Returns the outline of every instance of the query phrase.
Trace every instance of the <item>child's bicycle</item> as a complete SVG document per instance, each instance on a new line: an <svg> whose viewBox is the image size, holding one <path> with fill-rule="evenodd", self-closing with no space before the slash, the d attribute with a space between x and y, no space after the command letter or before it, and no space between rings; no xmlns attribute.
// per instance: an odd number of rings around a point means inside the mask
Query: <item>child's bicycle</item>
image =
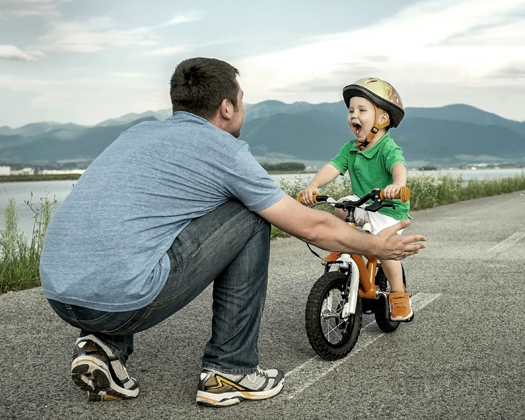
<svg viewBox="0 0 525 420"><path fill-rule="evenodd" d="M384 332L389 333L395 331L401 322L390 320L389 300L386 293L388 285L386 277L377 258L373 256L363 256L355 254L342 254L336 261L326 261L325 272L314 284L308 296L305 314L306 329L310 344L318 355L327 360L336 360L344 357L354 348L360 333L363 313L374 314L377 325ZM346 200L338 202L331 197L319 195L314 196L315 204L311 207L322 204L329 204L348 213L344 221L355 228L355 209L372 200L371 204L364 207L364 211L375 212L384 207L395 207L394 203L384 203L382 190L374 189L370 193L355 201ZM398 196L403 202L409 201L410 193L407 187L403 187ZM405 273L403 268L403 282L406 287ZM302 193L296 198L300 202ZM314 254L318 255L309 247Z"/></svg>

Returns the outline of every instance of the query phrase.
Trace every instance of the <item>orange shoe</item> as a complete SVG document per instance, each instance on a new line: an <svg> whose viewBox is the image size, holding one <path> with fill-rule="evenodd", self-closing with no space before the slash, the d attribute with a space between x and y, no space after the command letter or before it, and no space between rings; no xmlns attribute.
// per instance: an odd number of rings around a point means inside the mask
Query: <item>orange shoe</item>
<svg viewBox="0 0 525 420"><path fill-rule="evenodd" d="M327 262L332 262L337 260L341 257L341 253L337 252L332 252L324 258L322 262L323 265L326 265Z"/></svg>
<svg viewBox="0 0 525 420"><path fill-rule="evenodd" d="M391 315L390 316L392 321L411 321L414 315L411 306L411 302L409 293L405 292L390 292L388 294L391 311Z"/></svg>

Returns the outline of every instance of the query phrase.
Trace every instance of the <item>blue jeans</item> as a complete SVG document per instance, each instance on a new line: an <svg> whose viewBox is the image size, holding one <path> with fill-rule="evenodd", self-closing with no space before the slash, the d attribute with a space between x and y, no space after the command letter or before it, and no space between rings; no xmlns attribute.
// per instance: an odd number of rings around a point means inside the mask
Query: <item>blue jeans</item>
<svg viewBox="0 0 525 420"><path fill-rule="evenodd" d="M202 362L203 368L212 368L235 374L248 374L254 372L259 360L257 341L266 296L270 242L270 224L237 201L229 201L210 213L194 220L181 232L168 251L171 264L171 270L165 286L152 303L138 310L126 312L106 312L65 304L50 299L50 304L62 319L81 330L80 337L93 334L109 344L124 364L133 351L133 335L156 325L188 304L213 281L213 303L212 336L206 346Z"/></svg>

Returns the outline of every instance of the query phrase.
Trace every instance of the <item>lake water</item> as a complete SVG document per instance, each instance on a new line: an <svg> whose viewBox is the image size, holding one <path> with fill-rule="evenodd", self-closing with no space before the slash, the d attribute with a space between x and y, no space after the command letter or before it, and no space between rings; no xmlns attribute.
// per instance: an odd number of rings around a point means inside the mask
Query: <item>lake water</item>
<svg viewBox="0 0 525 420"><path fill-rule="evenodd" d="M0 186L0 229L4 229L4 212L10 196L16 199L19 218L18 227L24 231L29 238L32 232L34 223L33 212L29 206L24 202L31 200L35 209L39 207L40 199L47 195L51 201L55 197L58 203L53 206L54 210L61 204L73 188L75 181L53 181L31 182L20 182L2 183Z"/></svg>
<svg viewBox="0 0 525 420"><path fill-rule="evenodd" d="M524 169L518 169L511 168L507 169L501 169L497 170L491 169L480 169L474 170L468 169L464 170L456 169L436 171L428 171L410 170L408 176L428 175L436 177L444 176L444 175L449 174L456 178L460 175L466 181L473 179L492 179L510 177L519 176L524 173ZM294 180L297 176L301 177L302 181L306 183L310 181L315 175L314 173L310 174L304 174L296 175L292 174L276 175L270 175L271 178L278 182L282 178L289 180Z"/></svg>
<svg viewBox="0 0 525 420"><path fill-rule="evenodd" d="M53 209L57 208L72 190L76 181L44 181L40 182L23 182L3 183L0 187L0 229L4 229L4 211L9 197L14 197L16 201L19 214L19 227L30 237L34 222L32 210L24 202L31 199L31 191L33 194L32 202L37 206L41 197L45 197L46 193L51 200L54 196L58 202ZM449 173L455 177L461 175L464 180L474 179L489 179L518 176L523 173L523 169L479 170L458 170L436 171L409 171L409 176L415 176L423 174L427 174L433 176L441 176ZM293 180L299 175L304 183L309 182L315 175L315 173L296 175L292 174L276 175L271 175L271 178L277 182L282 178Z"/></svg>

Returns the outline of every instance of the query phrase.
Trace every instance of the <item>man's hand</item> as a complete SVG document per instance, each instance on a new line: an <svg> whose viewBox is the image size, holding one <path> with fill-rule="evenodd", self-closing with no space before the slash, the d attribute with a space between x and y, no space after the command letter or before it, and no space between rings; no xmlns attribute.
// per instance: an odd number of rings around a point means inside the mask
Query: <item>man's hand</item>
<svg viewBox="0 0 525 420"><path fill-rule="evenodd" d="M405 236L397 234L398 230L404 229L411 224L410 220L404 220L394 225L379 232L377 236L384 239L383 246L374 254L381 260L401 260L411 255L418 253L420 249L425 248L425 244L420 242L427 241L426 237L422 235L413 235Z"/></svg>

